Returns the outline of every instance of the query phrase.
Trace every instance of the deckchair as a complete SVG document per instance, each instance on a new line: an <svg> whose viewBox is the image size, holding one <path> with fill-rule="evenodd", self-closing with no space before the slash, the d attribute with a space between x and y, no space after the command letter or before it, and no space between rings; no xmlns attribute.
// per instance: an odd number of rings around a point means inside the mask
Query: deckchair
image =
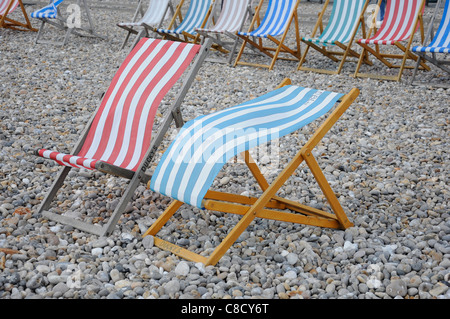
<svg viewBox="0 0 450 319"><path fill-rule="evenodd" d="M81 19L81 10L83 10L87 18L88 23L88 27L83 27L75 25L72 20L69 26L68 21L71 17L63 17L60 10L61 3L65 0L50 0L48 5L32 13L31 12L31 17L41 20L41 25L36 38L35 43L44 44L48 44L65 45L67 42L71 34L75 34L81 36L104 38L106 38L96 33L89 9L86 0L77 0L77 6L80 10L80 21ZM63 41L56 41L42 40L41 38L46 24L50 24L58 29L66 31L65 36Z"/></svg>
<svg viewBox="0 0 450 319"><path fill-rule="evenodd" d="M438 0L435 11L431 20L428 31L422 46L415 46L410 50L419 56L413 75L411 79L411 84L415 84L415 80L420 63L424 59L446 72L450 74L450 68L446 66L450 61L437 57L438 53L441 56L450 53L450 0L445 1L445 6L437 32L434 34L434 22L438 14L438 11L443 0ZM431 43L429 42L432 37ZM427 46L426 43L430 43Z"/></svg>
<svg viewBox="0 0 450 319"><path fill-rule="evenodd" d="M175 20L181 16L183 5L185 1L181 0L177 7L171 22L167 29L161 28L154 29L154 31L161 35L165 39L176 41L182 41L195 43L199 43L199 35L196 31L196 28L204 28L212 11L212 7L215 0L191 0L185 16L177 27L174 28Z"/></svg>
<svg viewBox="0 0 450 319"><path fill-rule="evenodd" d="M357 32L361 27L363 36L366 37L364 18L364 13L370 1L368 0L334 0L332 11L327 26L323 30L323 18L330 1L326 0L317 22L313 30L311 37L303 37L301 41L307 45L304 51L297 70L299 70L330 74L339 74L341 71L349 55L359 60L360 54L356 52L352 49L352 45ZM307 67L303 65L311 47L333 61L338 63L338 69L333 71L324 69ZM324 31L317 38L316 35L319 29ZM330 47L336 47L340 49L339 51L328 49ZM367 63L371 63L365 59Z"/></svg>
<svg viewBox="0 0 450 319"><path fill-rule="evenodd" d="M147 38L143 38L129 54L114 77L97 110L93 115L72 152L68 154L43 148L37 151L37 155L53 160L60 165L64 166L41 205L38 212L51 219L102 236L108 235L113 231L115 226L137 187L148 180L147 168L159 145L173 120L180 128L183 124L180 105L193 81L209 49L210 42L202 46L180 42ZM128 185L110 219L101 227L96 223L88 223L63 214L50 212L49 208L52 200L72 167L98 171L129 179ZM196 56L195 61L185 78L177 96L172 105L164 114L164 118L158 125L158 133L152 137L153 122L158 108L167 92L172 88Z"/></svg>
<svg viewBox="0 0 450 319"><path fill-rule="evenodd" d="M135 13L132 22L126 22L116 24L128 32L121 48L122 49L124 48L131 34L136 34L136 39L132 47L134 47L136 44L143 36L148 37L150 36L149 31L153 31L150 27L160 28L169 10L173 16L175 10L173 4L171 0L151 0L148 7L146 12L143 14L143 1L139 0L139 2ZM138 21L136 20L140 12L142 14L142 18Z"/></svg>
<svg viewBox="0 0 450 319"><path fill-rule="evenodd" d="M275 64L278 59L283 59L299 61L301 57L300 43L300 39L297 10L300 0L269 0L264 17L260 24L256 25L260 18L260 14L264 0L261 0L257 8L252 22L248 32L238 32L237 35L244 41L235 61L234 65L246 65L264 67L272 70ZM271 63L268 65L240 61L247 44L256 49L261 53L271 58ZM285 42L292 24L294 24L295 30L296 49L290 48ZM273 44L272 45L265 43L267 41ZM276 38L281 36L281 40ZM286 54L291 58L285 57Z"/></svg>
<svg viewBox="0 0 450 319"><path fill-rule="evenodd" d="M425 0L389 0L386 4L386 8L385 17L379 29L373 28L369 32L369 37L372 31L377 31L372 37L365 39L359 39L357 42L363 49L355 71L355 77L367 77L388 80L400 81L405 68L415 68L406 64L407 60L412 60L417 61L418 57L410 51L414 35L419 28L423 42L424 37L423 18L422 14L425 6ZM395 76L361 73L359 71L366 53L371 54L389 68L399 68L398 74ZM401 50L403 54L394 54L388 51L382 52L379 46L391 46ZM389 59L401 59L401 64L397 65L390 62ZM422 62L420 67L429 70L429 66ZM374 49L368 45L376 45ZM404 46L402 42L408 42Z"/></svg>
<svg viewBox="0 0 450 319"><path fill-rule="evenodd" d="M237 106L197 118L186 123L163 155L149 183L149 189L175 199L142 236L153 235L155 245L191 261L203 263L207 265L215 265L234 242L256 217L294 223L342 229L352 226L314 157L312 151L359 94L358 88L351 90L347 95L290 85L290 80L286 79L276 90ZM159 231L184 203L201 209L244 215L236 225L208 257L178 246L165 239L156 236ZM268 182L251 156L249 150L254 147L284 136L300 129L306 125L329 112L338 101L339 104L272 183ZM307 163L328 201L334 213L327 212L275 195L303 161ZM250 197L210 190L217 175L227 162L238 154L242 154L244 160L263 192L260 197Z"/></svg>
<svg viewBox="0 0 450 319"><path fill-rule="evenodd" d="M206 38L207 37L211 38L213 42L230 52L229 53L228 63L231 64L238 42L238 38L235 33L242 30L245 22L252 13L251 4L252 0L224 0L220 14L215 24L212 23L213 15L209 16L210 23L207 23L208 26L212 25L211 27L202 29L198 28L196 30L199 34ZM223 35L233 40L231 44L222 39Z"/></svg>
<svg viewBox="0 0 450 319"><path fill-rule="evenodd" d="M26 11L23 4L22 0L0 0L0 28L7 28L22 31L37 31L37 29L33 28L29 19ZM25 23L18 21L7 16L13 12L19 5L23 15L25 19Z"/></svg>

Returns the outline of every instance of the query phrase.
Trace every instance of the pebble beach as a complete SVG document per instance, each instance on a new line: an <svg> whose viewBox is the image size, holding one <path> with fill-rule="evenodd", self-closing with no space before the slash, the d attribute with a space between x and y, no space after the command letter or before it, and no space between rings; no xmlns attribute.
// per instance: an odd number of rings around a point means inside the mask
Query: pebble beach
<svg viewBox="0 0 450 319"><path fill-rule="evenodd" d="M410 85L412 70L405 71L401 82L354 78L355 63L346 63L340 75L327 75L297 70L298 62L279 60L272 71L248 66L233 66L215 61L225 56L213 51L200 69L182 105L182 113L185 120L233 106L271 91L285 78L300 86L346 93L357 87L361 94L313 152L353 226L345 230L328 229L256 218L215 267L187 261L155 246L151 236L141 237L170 203L170 199L152 191L145 185L140 185L110 237L99 237L45 218L36 211L61 168L55 163L33 155L33 151L45 147L69 154L131 47L119 50L127 33L115 24L132 19L137 1L122 1L123 9L107 1L95 1L90 8L97 32L108 39L71 36L66 46L35 44L36 33L0 29L0 299L401 299L450 299L449 124L449 76L430 64L431 72L419 71L417 78L426 84ZM93 223L105 224L119 201L127 180L94 171L73 169L53 202L52 211ZM240 216L196 209L185 205L157 235L162 238L199 253L209 255L239 220ZM277 194L326 211L329 206L306 166L301 166ZM310 125L277 141L276 160L263 156L257 158L267 179L272 182L317 126ZM244 164L228 163L214 181L213 189L249 196L259 196L262 192ZM310 35L322 4L303 0L299 7L299 23L301 36ZM316 52L311 52L307 62L317 67L331 68L338 67ZM151 165L150 174L177 131L174 125L169 131ZM176 94L177 84L164 100L157 117L155 129ZM371 67L363 66L365 73L394 74L378 63ZM44 35L61 39L65 33L49 27ZM428 22L433 14L434 5L425 8L424 21ZM26 5L28 15L42 6ZM245 59L268 60L249 54ZM38 28L40 23L32 18L33 27ZM18 10L13 16L21 19Z"/></svg>

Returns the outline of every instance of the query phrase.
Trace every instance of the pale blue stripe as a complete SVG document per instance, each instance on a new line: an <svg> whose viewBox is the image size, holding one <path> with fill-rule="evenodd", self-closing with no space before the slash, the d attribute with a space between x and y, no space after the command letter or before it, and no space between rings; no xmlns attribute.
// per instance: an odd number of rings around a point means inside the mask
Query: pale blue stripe
<svg viewBox="0 0 450 319"><path fill-rule="evenodd" d="M247 36L266 37L269 35L273 36L277 36L281 35L285 31L288 26L288 19L293 10L295 10L295 0L270 0L267 9L266 13L261 23L258 28L253 31L249 32L237 32L241 35Z"/></svg>
<svg viewBox="0 0 450 319"><path fill-rule="evenodd" d="M158 32L171 34L169 33L181 34L183 31L190 34L195 35L196 33L196 28L200 28L202 24L211 5L211 0L192 0L188 9L186 15L183 20L177 28L171 30L162 28L158 29Z"/></svg>
<svg viewBox="0 0 450 319"><path fill-rule="evenodd" d="M41 9L34 12L29 15L33 18L45 18L52 19L57 18L57 7L65 0L53 0L53 2L46 6Z"/></svg>
<svg viewBox="0 0 450 319"><path fill-rule="evenodd" d="M342 94L316 90L293 86L286 86L261 97L222 111L199 117L186 123L168 149L163 155L153 175L150 186L152 190L195 206L202 208L202 200L218 173L229 160L240 153L279 137L292 133L321 116L330 110ZM189 151L185 154L180 154L183 149ZM192 156L199 155L198 159ZM211 157L215 160L208 161Z"/></svg>

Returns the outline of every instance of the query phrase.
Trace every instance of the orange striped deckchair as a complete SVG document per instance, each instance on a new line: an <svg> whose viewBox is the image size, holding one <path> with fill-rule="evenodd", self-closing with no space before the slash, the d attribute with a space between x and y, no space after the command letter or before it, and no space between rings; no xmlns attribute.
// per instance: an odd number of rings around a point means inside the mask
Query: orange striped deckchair
<svg viewBox="0 0 450 319"><path fill-rule="evenodd" d="M424 36L423 13L426 0L388 0L386 4L386 9L385 16L380 28L376 30L376 24L373 23L374 27L369 32L369 37L372 31L376 31L372 37L356 41L363 49L355 73L355 77L368 77L389 80L393 80L400 81L405 68L414 68L414 66L406 66L407 59L417 61L419 58L410 51L414 35L419 28L423 40ZM399 68L399 73L395 76L381 75L361 73L359 71L366 53L370 53L389 68ZM404 53L400 54L394 54L390 52L383 52L379 49L381 45L385 46L390 45L399 49ZM401 59L401 65L396 65L390 62L389 59ZM428 66L422 62L421 67L429 70ZM401 42L407 42L406 46ZM369 46L374 45L375 49Z"/></svg>
<svg viewBox="0 0 450 319"><path fill-rule="evenodd" d="M0 0L0 28L7 28L22 31L37 31L37 29L33 28L29 19L26 11L23 4L22 0ZM26 21L25 23L18 21L7 16L13 12L19 5L23 15Z"/></svg>
<svg viewBox="0 0 450 319"><path fill-rule="evenodd" d="M146 170L172 120L180 127L183 123L180 108L181 103L209 49L209 42L203 46L181 42L144 38L136 46L127 57L114 77L101 103L72 152L68 154L53 150L41 149L36 152L38 156L53 160L64 167L41 205L38 212L51 219L102 236L111 233L138 185L147 182L149 178ZM51 202L72 168L96 170L131 180L120 201L108 222L101 228L96 224L83 222L67 216L49 211ZM151 136L156 112L164 97L175 84L196 56L196 60L182 86L171 108L167 111L156 135Z"/></svg>

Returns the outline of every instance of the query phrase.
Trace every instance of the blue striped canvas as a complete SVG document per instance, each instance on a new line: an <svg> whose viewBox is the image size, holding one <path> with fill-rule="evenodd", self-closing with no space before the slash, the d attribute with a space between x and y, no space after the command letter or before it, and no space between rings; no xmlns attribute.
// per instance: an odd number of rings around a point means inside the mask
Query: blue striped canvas
<svg viewBox="0 0 450 319"><path fill-rule="evenodd" d="M57 18L57 7L65 0L53 0L50 4L35 12L31 13L31 17L34 18L41 18L53 19Z"/></svg>
<svg viewBox="0 0 450 319"><path fill-rule="evenodd" d="M328 112L343 95L338 93L317 90L295 86L286 86L247 102L215 113L199 117L186 123L168 149L163 155L153 175L150 186L152 190L194 206L202 208L202 200L219 172L230 159L244 151L291 133L299 129Z"/></svg>
<svg viewBox="0 0 450 319"><path fill-rule="evenodd" d="M270 0L268 5L267 10L261 23L258 28L250 32L238 32L238 34L245 36L267 37L269 35L273 36L277 36L281 35L285 31L288 26L289 18L293 11L297 9L296 6L296 0Z"/></svg>
<svg viewBox="0 0 450 319"><path fill-rule="evenodd" d="M422 52L427 53L425 52L436 53L450 53L450 7L450 0L447 0L445 6L439 27L431 43L427 46L414 46L412 49L413 52Z"/></svg>
<svg viewBox="0 0 450 319"><path fill-rule="evenodd" d="M167 33L182 34L183 31L190 34L194 35L197 33L195 29L200 28L204 20L211 5L212 0L192 0L188 9L186 15L183 20L177 28L171 30L167 29L163 29L161 28L156 31L163 33Z"/></svg>
<svg viewBox="0 0 450 319"><path fill-rule="evenodd" d="M306 41L324 44L329 44L334 45L337 40L341 43L346 43L350 42L354 31L358 26L360 21L360 17L365 4L369 0L334 0L333 5L332 12L328 23L325 29L319 37L315 38L310 38L304 37L303 40Z"/></svg>

